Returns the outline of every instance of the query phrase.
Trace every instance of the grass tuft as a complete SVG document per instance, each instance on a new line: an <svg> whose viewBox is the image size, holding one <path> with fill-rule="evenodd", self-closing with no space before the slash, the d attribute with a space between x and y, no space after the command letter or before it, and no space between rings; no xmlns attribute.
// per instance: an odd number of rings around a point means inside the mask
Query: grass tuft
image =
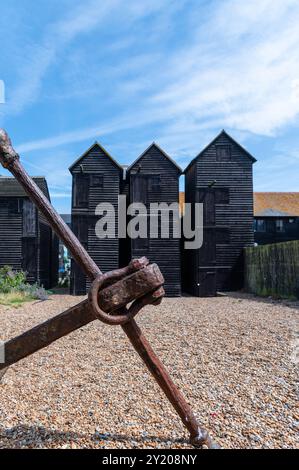
<svg viewBox="0 0 299 470"><path fill-rule="evenodd" d="M7 293L1 293L0 296L0 305L8 306L16 308L20 307L22 305L27 302L34 300L33 297L22 292L11 292Z"/></svg>

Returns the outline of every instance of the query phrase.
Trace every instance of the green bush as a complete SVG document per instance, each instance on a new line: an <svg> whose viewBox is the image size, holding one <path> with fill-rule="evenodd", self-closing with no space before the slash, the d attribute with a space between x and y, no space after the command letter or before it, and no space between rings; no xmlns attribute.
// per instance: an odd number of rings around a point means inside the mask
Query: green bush
<svg viewBox="0 0 299 470"><path fill-rule="evenodd" d="M3 293L8 293L12 291L13 289L17 289L21 286L26 283L26 276L24 272L23 271L17 272L13 271L11 267L9 266L4 266L4 267L0 269L0 292Z"/></svg>
<svg viewBox="0 0 299 470"><path fill-rule="evenodd" d="M18 293L18 292L31 299L48 300L48 294L46 290L42 287L37 284L30 285L26 281L26 274L22 271L15 271L9 266L5 266L2 268L0 268L0 294Z"/></svg>

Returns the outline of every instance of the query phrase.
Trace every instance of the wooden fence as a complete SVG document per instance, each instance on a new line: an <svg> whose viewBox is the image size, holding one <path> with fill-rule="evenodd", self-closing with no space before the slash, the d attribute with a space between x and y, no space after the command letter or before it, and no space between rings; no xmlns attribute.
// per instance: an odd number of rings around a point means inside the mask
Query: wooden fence
<svg viewBox="0 0 299 470"><path fill-rule="evenodd" d="M299 297L299 240L295 241L245 248L245 288L248 292L263 296L271 296L294 299Z"/></svg>

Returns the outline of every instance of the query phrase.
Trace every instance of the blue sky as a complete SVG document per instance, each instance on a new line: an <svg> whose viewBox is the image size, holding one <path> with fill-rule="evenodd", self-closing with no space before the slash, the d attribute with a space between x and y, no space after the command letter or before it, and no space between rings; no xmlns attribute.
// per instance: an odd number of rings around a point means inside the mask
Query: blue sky
<svg viewBox="0 0 299 470"><path fill-rule="evenodd" d="M0 39L1 49L0 80L4 80L6 103L0 105L0 125L9 132L27 170L33 175L46 174L55 207L62 212L69 212L71 183L68 166L97 139L122 164L130 163L154 140L184 168L223 127L258 159L254 169L254 190L259 191L299 191L299 0L153 0L49 0L0 0Z"/></svg>

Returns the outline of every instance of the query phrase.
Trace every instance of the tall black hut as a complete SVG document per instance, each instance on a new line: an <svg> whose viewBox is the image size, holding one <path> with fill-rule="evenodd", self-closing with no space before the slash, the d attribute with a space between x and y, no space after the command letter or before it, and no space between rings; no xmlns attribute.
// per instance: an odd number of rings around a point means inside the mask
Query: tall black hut
<svg viewBox="0 0 299 470"><path fill-rule="evenodd" d="M147 222L149 227L151 217L149 214L149 208L151 203L165 203L170 204L179 202L179 178L182 172L179 166L155 143L149 146L127 170L127 190L129 202L133 203L139 202L144 204L147 209ZM156 262L159 266L165 278L165 291L168 296L181 296L181 272L180 239L174 237L172 217L170 212L170 238L161 238L161 217L157 217L158 223L158 238L153 238L147 237L146 239L138 238L130 240L129 247L130 258L136 258L144 256L149 258L151 262Z"/></svg>
<svg viewBox="0 0 299 470"><path fill-rule="evenodd" d="M72 220L71 225L74 233L103 272L119 268L119 245L117 227L118 197L120 193L120 187L123 176L123 169L99 143L95 142L88 150L75 161L69 169L73 177L72 192ZM101 203L111 203L116 214L115 225L115 237L113 231L109 232L110 224L106 233L110 238L101 239L97 237L95 229L97 221L99 221L100 216L96 214L96 207ZM72 259L71 278L71 293L75 295L84 295L89 287L89 282L79 266ZM110 217L113 224L114 215L108 211L103 215Z"/></svg>
<svg viewBox="0 0 299 470"><path fill-rule="evenodd" d="M188 166L185 171L185 202L190 203L203 203L203 225L203 246L198 250L184 250L184 264L183 268L184 290L192 295L201 296L213 296L218 291L225 291L239 289L243 284L243 266L242 257L243 247L254 244L253 219L253 189L252 166L256 159L236 141L223 130Z"/></svg>

